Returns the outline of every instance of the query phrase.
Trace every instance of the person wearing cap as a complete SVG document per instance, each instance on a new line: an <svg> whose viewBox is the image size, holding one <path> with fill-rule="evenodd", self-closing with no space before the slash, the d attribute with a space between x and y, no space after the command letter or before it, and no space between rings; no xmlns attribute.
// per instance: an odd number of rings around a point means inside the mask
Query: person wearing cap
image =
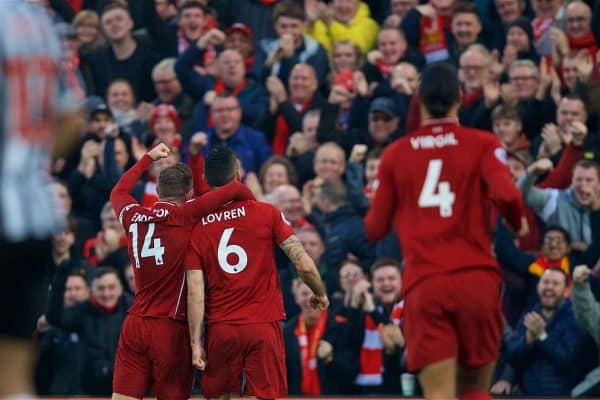
<svg viewBox="0 0 600 400"><path fill-rule="evenodd" d="M257 67L255 63L256 58L254 48L252 32L248 26L242 23L235 23L225 30L226 37L224 45L225 49L233 49L239 51L243 56L247 74L251 75L256 78L260 76L260 71L256 71Z"/></svg>
<svg viewBox="0 0 600 400"><path fill-rule="evenodd" d="M515 49L517 54L517 59L529 59L537 64L541 59L534 46L534 33L530 21L524 17L520 17L507 25L505 53L507 51L507 47L511 47Z"/></svg>
<svg viewBox="0 0 600 400"><path fill-rule="evenodd" d="M224 50L217 58L217 75L213 76L209 74L200 75L195 72L194 62L201 57L202 50L195 46L190 46L178 60L175 64L175 71L184 91L196 101L192 125L193 130L197 131L213 126L213 117L210 113L210 107L215 96L225 92L236 96L242 109L242 123L249 126L256 126L266 112L268 104L268 95L263 86L258 84L252 79L246 76L246 71L243 57L237 50L231 49Z"/></svg>

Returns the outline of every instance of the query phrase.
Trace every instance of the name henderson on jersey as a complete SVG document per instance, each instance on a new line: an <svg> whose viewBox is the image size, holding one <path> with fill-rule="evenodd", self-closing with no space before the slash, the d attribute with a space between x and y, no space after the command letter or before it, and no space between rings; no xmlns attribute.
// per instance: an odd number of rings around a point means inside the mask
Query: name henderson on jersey
<svg viewBox="0 0 600 400"><path fill-rule="evenodd" d="M246 216L246 211L244 206L233 209L209 214L205 217L202 217L202 224L207 225L211 223L230 220L235 219Z"/></svg>

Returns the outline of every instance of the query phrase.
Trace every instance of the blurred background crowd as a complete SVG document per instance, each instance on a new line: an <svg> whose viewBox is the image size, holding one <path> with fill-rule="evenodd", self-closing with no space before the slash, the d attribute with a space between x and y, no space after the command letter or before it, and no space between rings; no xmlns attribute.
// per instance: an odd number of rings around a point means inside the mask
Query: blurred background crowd
<svg viewBox="0 0 600 400"><path fill-rule="evenodd" d="M35 337L40 351L35 381L40 395L110 395L117 338L135 289L124 231L107 199L119 176L156 143L164 142L174 150L169 158L154 163L133 193L143 206L157 201L156 180L160 170L181 160L193 167L197 196L208 189L201 181L203 156L217 144L226 144L238 154L246 184L259 200L271 202L281 209L321 271L333 304L327 313L309 308L310 290L295 277L284 256L278 264L288 318L284 326L290 394L401 394L400 374L406 372L402 323L402 251L393 232L377 244L366 240L362 219L377 188L377 171L381 154L388 144L417 128L421 121L417 95L419 73L429 62L446 61L456 66L462 83L461 124L494 133L508 153L507 165L527 204L530 233L516 241L500 220L496 225L494 250L504 275L505 335L492 393L525 396L572 396L600 394L599 348L600 336L600 174L600 0L556 0L329 0L35 0L51 16L63 45L66 80L75 88L83 109L77 144L70 155L52 164L53 184L69 227L55 236L47 273L55 276L46 314L40 316ZM589 266L574 278L572 272L579 263Z"/></svg>

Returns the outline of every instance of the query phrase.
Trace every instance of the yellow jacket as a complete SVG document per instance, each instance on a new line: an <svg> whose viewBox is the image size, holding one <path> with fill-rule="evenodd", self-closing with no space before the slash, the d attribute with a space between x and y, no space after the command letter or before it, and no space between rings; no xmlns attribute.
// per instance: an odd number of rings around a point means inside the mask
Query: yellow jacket
<svg viewBox="0 0 600 400"><path fill-rule="evenodd" d="M379 30L379 25L370 16L370 12L369 8L365 3L361 2L357 14L349 24L345 24L334 20L329 26L319 19L306 28L306 34L313 37L316 40L325 48L329 56L332 56L334 44L342 40L349 40L357 44L364 54L371 50L375 47L377 37Z"/></svg>

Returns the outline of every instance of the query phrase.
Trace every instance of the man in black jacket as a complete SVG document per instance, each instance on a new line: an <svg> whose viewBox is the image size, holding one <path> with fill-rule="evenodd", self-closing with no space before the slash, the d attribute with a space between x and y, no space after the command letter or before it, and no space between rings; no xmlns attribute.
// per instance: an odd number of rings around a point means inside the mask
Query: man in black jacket
<svg viewBox="0 0 600 400"><path fill-rule="evenodd" d="M110 395L112 391L112 375L117 345L122 323L132 302L132 298L124 292L117 273L113 268L103 267L98 268L91 282L92 294L89 300L65 309L63 294L65 290L65 280L69 272L66 268L59 267L53 282L48 311L46 315L49 323L70 332L77 333L85 348L85 359L82 374L82 385L86 394L95 395Z"/></svg>

